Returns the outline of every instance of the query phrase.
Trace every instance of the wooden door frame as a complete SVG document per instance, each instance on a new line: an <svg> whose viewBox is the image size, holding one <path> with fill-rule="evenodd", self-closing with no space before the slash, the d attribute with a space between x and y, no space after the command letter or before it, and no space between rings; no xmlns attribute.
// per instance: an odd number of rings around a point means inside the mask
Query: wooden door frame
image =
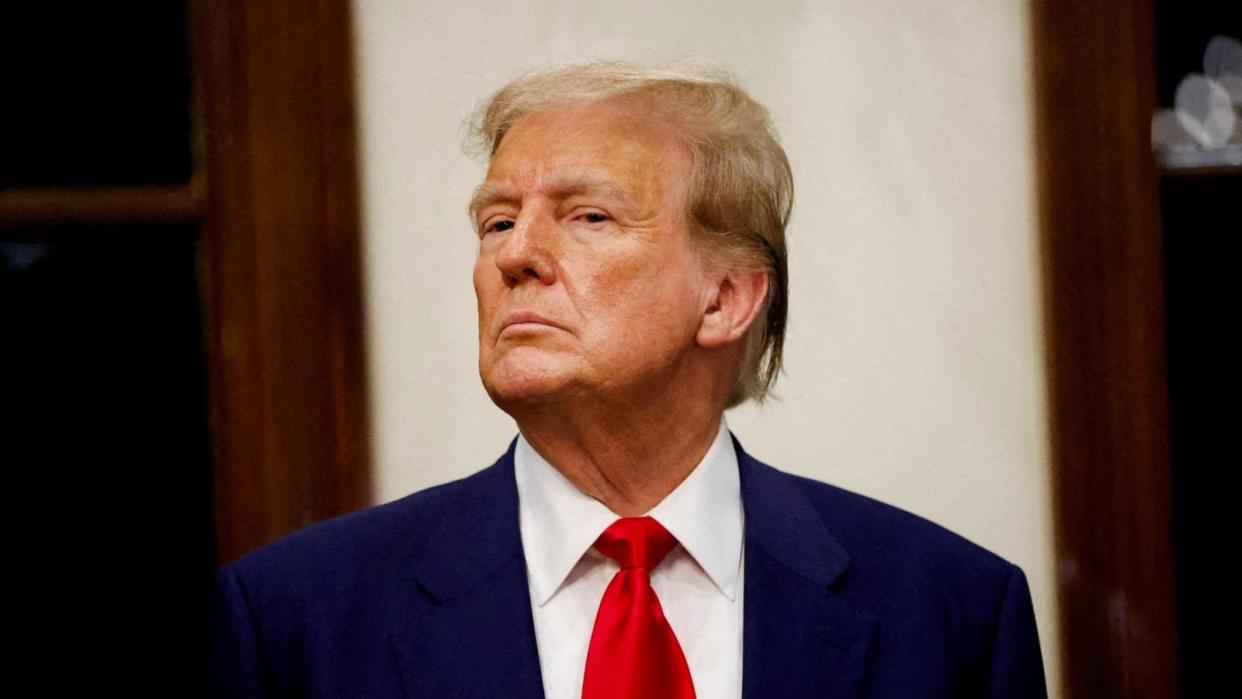
<svg viewBox="0 0 1242 699"><path fill-rule="evenodd" d="M365 354L363 329L352 49L348 0L295 1L191 0L196 94L198 169L193 186L202 199L201 269L214 457L214 494L218 558L222 564L295 529L369 504L370 482Z"/></svg>
<svg viewBox="0 0 1242 699"><path fill-rule="evenodd" d="M1042 231L1058 583L1065 696L1070 697L1176 697L1179 691L1178 628L1176 612L1163 285L1163 254L1158 171L1150 147L1150 120L1157 98L1151 2L1126 0L1091 2L1037 0L1032 6L1039 193Z"/></svg>

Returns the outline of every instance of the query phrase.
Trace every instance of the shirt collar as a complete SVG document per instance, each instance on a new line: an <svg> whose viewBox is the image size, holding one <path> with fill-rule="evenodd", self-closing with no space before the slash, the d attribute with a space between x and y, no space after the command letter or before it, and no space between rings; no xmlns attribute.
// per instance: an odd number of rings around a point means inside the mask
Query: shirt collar
<svg viewBox="0 0 1242 699"><path fill-rule="evenodd" d="M600 502L580 491L519 435L514 455L515 475L519 499L519 520L529 579L536 603L542 607L559 589L572 570L602 532L619 517ZM673 535L725 596L735 600L740 565L743 531L743 516L737 458L723 415L719 431L704 457L685 480L648 513Z"/></svg>

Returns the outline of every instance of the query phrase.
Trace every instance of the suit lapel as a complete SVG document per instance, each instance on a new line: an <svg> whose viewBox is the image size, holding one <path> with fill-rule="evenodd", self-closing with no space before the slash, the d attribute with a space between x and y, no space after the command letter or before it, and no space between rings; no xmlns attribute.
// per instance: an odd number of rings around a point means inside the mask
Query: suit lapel
<svg viewBox="0 0 1242 699"><path fill-rule="evenodd" d="M542 684L518 521L518 508L512 447L495 465L470 478L478 479L457 496L425 508L425 515L411 527L424 540L410 556L418 587L406 593L431 599L434 604L406 599L394 606L391 639L407 696L492 696L543 697ZM849 558L802 493L795 479L749 457L735 439L745 516L745 579L743 647L743 698L754 699L776 696L855 697L864 695L876 618L833 591L834 584L848 570ZM422 610L411 625L401 611L412 606Z"/></svg>
<svg viewBox="0 0 1242 699"><path fill-rule="evenodd" d="M849 567L849 559L843 548L827 529L798 486L795 479L749 457L736 441L745 514L745 594L743 600L743 696L747 699L776 696L827 697L856 697L865 694L869 658L876 617L833 592L833 585Z"/></svg>
<svg viewBox="0 0 1242 699"><path fill-rule="evenodd" d="M432 599L430 610L425 600L409 601L420 609L416 624L405 623L409 615L398 615L391 636L407 696L518 697L543 697L543 690L518 521L518 509L512 447L495 465L471 477L478 481L460 489L461 495L425 509L430 511L414 528L427 542L414 557L411 566L421 590L411 589L409 593Z"/></svg>

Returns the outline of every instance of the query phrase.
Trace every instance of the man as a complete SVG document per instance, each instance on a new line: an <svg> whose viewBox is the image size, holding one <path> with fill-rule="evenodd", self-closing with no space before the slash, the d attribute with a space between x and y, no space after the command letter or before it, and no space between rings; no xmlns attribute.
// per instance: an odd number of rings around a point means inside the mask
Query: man
<svg viewBox="0 0 1242 699"><path fill-rule="evenodd" d="M480 242L473 278L478 301L480 373L489 396L518 423L520 434L500 461L470 477L301 531L228 567L221 574L220 693L232 696L389 697L1026 697L1046 694L1028 585L1020 569L934 524L864 497L775 470L747 455L723 425L725 407L763 397L779 372L786 300L785 228L793 196L790 169L762 108L722 76L695 70L644 71L622 63L560 67L525 77L499 91L481 112L476 126L491 165L469 208Z"/></svg>

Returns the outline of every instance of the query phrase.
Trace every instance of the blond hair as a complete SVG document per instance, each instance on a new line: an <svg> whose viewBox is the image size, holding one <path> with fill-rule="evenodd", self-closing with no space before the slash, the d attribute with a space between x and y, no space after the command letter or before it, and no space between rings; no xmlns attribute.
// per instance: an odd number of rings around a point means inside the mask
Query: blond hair
<svg viewBox="0 0 1242 699"><path fill-rule="evenodd" d="M785 233L793 202L793 182L788 160L776 136L766 109L747 95L722 69L686 63L650 70L624 61L554 66L522 76L501 89L477 109L470 127L475 150L492 157L506 134L523 116L573 105L619 98L637 101L654 115L669 119L694 157L687 203L687 222L706 252L730 264L768 272L768 292L760 315L748 332L742 361L727 406L732 407L752 398L762 403L780 372L787 313L788 284Z"/></svg>

